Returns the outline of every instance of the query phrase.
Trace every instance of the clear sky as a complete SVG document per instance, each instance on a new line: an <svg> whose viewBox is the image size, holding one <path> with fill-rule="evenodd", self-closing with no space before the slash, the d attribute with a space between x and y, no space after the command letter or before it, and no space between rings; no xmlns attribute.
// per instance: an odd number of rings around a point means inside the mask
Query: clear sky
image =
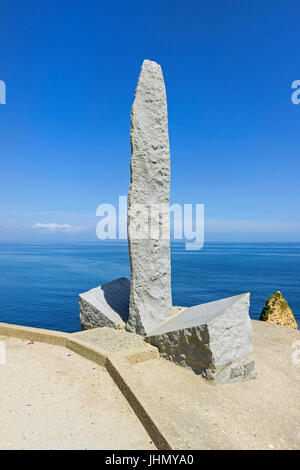
<svg viewBox="0 0 300 470"><path fill-rule="evenodd" d="M22 241L57 240L96 240L96 208L101 203L117 203L119 195L127 195L129 180L130 141L130 111L140 67L144 58L157 61L162 66L167 88L171 153L171 203L205 203L206 241L300 241L299 186L300 154L300 105L291 103L292 82L300 78L299 53L299 1L265 0L126 1L104 2L97 0L2 0L0 6L0 80L5 81L7 89L6 105L0 104L0 240ZM32 227L37 224L56 224L50 229Z"/></svg>

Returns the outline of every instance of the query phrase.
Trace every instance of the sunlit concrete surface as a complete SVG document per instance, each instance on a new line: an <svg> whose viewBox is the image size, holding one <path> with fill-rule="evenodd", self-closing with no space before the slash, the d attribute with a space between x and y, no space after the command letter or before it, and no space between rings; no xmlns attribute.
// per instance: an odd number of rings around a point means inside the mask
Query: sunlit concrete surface
<svg viewBox="0 0 300 470"><path fill-rule="evenodd" d="M185 448L198 449L300 449L300 366L292 362L295 351L295 341L300 341L300 332L287 327L268 324L263 322L253 321L254 336L253 341L257 378L223 385L215 385L188 370L163 359L159 359L138 364L134 366L140 380L152 390L152 396L157 396L163 405L164 414L181 438Z"/></svg>
<svg viewBox="0 0 300 470"><path fill-rule="evenodd" d="M0 415L1 419L0 436L0 449L151 449L155 447L142 425L105 369L94 363L63 347L17 339L0 336L0 341L5 341L7 364L0 364Z"/></svg>

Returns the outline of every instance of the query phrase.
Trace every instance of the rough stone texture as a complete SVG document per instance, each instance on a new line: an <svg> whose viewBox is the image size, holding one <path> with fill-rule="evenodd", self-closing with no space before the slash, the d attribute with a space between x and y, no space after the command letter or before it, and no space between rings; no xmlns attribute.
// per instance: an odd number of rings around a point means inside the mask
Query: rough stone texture
<svg viewBox="0 0 300 470"><path fill-rule="evenodd" d="M101 286L97 287L79 295L80 315L80 319L83 330L98 327L111 327L119 329L125 328L125 324L128 318L129 310L129 300L130 284L127 278L122 277Z"/></svg>
<svg viewBox="0 0 300 470"><path fill-rule="evenodd" d="M139 335L130 333L123 330L111 329L113 328L102 327L79 332L73 333L72 336L76 337L81 340L86 341L94 345L98 346L111 353L124 351L131 348L140 348L145 346L145 342L144 337Z"/></svg>
<svg viewBox="0 0 300 470"><path fill-rule="evenodd" d="M171 287L170 247L169 235L170 223L169 216L170 160L166 92L161 67L155 62L145 60L142 65L131 113L131 180L128 197L128 237L131 272L131 281L129 319L126 328L130 331L144 335L172 314ZM140 234L147 226L147 218L148 208L159 207L163 210L163 217L153 217L151 221L159 231L159 236L147 234ZM167 232L167 238L160 235ZM143 209L136 211L142 205ZM141 235L136 236L137 232Z"/></svg>
<svg viewBox="0 0 300 470"><path fill-rule="evenodd" d="M251 356L252 348L252 328L249 316L249 293L187 308L172 316L162 324L149 333L146 339L153 345L157 346L162 356L182 366L191 368L194 372L218 383L223 383L234 380L254 377L254 363Z"/></svg>
<svg viewBox="0 0 300 470"><path fill-rule="evenodd" d="M292 311L289 306L287 302L282 295L280 291L277 291L268 298L260 316L260 320L284 326L287 326L298 330L298 326Z"/></svg>

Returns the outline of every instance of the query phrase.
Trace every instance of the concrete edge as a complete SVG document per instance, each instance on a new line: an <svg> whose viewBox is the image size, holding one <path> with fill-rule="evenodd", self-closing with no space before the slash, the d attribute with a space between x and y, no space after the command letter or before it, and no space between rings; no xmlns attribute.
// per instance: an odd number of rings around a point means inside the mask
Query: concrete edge
<svg viewBox="0 0 300 470"><path fill-rule="evenodd" d="M115 358L116 357L120 354L120 357L125 357L128 362L133 365L142 362L154 359L158 359L160 357L159 353L158 348L155 347L149 344L145 343L145 346L141 344L141 347L127 349L126 352L122 353L123 354L118 353L110 354L109 353L109 358L112 354Z"/></svg>
<svg viewBox="0 0 300 470"><path fill-rule="evenodd" d="M76 337L71 333L36 328L3 323L0 322L0 335L51 344L64 347L106 368L112 379L127 400L133 411L153 441L158 450L172 450L176 448L171 442L173 435L171 431L172 427L159 418L161 412L163 416L163 410L153 398L150 390L140 380L134 369L133 365L148 360L160 358L159 352L157 348L146 343L139 348L131 348L123 352L111 353ZM171 436L171 438L165 436Z"/></svg>
<svg viewBox="0 0 300 470"><path fill-rule="evenodd" d="M148 407L145 404L145 396L147 396L148 391L143 384L139 383L139 379L126 359L117 354L115 354L108 357L107 363L106 367L110 375L130 405L136 415L151 438L156 446L158 450L174 450L168 440L160 429L160 426L152 415L151 411L147 410Z"/></svg>
<svg viewBox="0 0 300 470"><path fill-rule="evenodd" d="M0 335L18 338L23 339L33 340L45 343L61 346L65 346L67 338L69 334L64 332L42 329L17 325L12 324L0 323Z"/></svg>
<svg viewBox="0 0 300 470"><path fill-rule="evenodd" d="M99 347L78 339L67 337L66 340L65 347L90 360L106 368L106 364L107 358L109 353Z"/></svg>
<svg viewBox="0 0 300 470"><path fill-rule="evenodd" d="M20 339L33 340L44 343L65 347L98 364L105 367L106 360L109 354L109 352L87 342L75 337L70 333L36 328L10 324L0 323L0 335L18 338Z"/></svg>

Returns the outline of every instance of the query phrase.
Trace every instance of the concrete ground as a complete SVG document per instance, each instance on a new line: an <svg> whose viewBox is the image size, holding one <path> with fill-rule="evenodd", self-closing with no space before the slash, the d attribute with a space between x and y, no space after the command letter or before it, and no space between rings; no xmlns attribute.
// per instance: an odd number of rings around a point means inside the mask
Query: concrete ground
<svg viewBox="0 0 300 470"><path fill-rule="evenodd" d="M0 430L0 449L154 449L153 439L160 448L185 449L300 449L300 364L293 363L292 358L300 360L300 331L263 322L253 321L254 337L253 341L257 375L255 379L223 385L214 385L192 372L159 357L156 349L143 342L142 338L132 334L106 328L72 334L66 334L0 324L3 334L40 339L52 342L57 340L67 347L11 337L0 336L0 341L5 341L7 352L7 363L0 365L0 413L2 426ZM107 370L97 363L105 357ZM88 360L73 351L74 346L78 352L93 360ZM130 402L131 408L118 388L119 386ZM150 432L152 439L148 435L145 428Z"/></svg>
<svg viewBox="0 0 300 470"><path fill-rule="evenodd" d="M0 336L0 341L6 341L7 364L0 364L0 414L1 418L0 437L0 449L156 449L142 425L105 369L94 363L63 347L17 339Z"/></svg>
<svg viewBox="0 0 300 470"><path fill-rule="evenodd" d="M71 336L87 342L93 345L100 347L109 353L121 352L125 352L130 348L138 348L145 347L145 342L143 337L139 335L122 330L106 327L96 328L82 331L74 333L73 332Z"/></svg>
<svg viewBox="0 0 300 470"><path fill-rule="evenodd" d="M152 395L161 400L166 418L185 442L185 448L198 449L300 449L300 365L292 364L292 355L295 350L292 346L297 339L300 347L300 332L289 328L256 321L253 321L254 335L253 345L257 376L255 379L223 385L213 385L190 371L163 359L149 361L135 365L135 370L139 377L152 390Z"/></svg>

